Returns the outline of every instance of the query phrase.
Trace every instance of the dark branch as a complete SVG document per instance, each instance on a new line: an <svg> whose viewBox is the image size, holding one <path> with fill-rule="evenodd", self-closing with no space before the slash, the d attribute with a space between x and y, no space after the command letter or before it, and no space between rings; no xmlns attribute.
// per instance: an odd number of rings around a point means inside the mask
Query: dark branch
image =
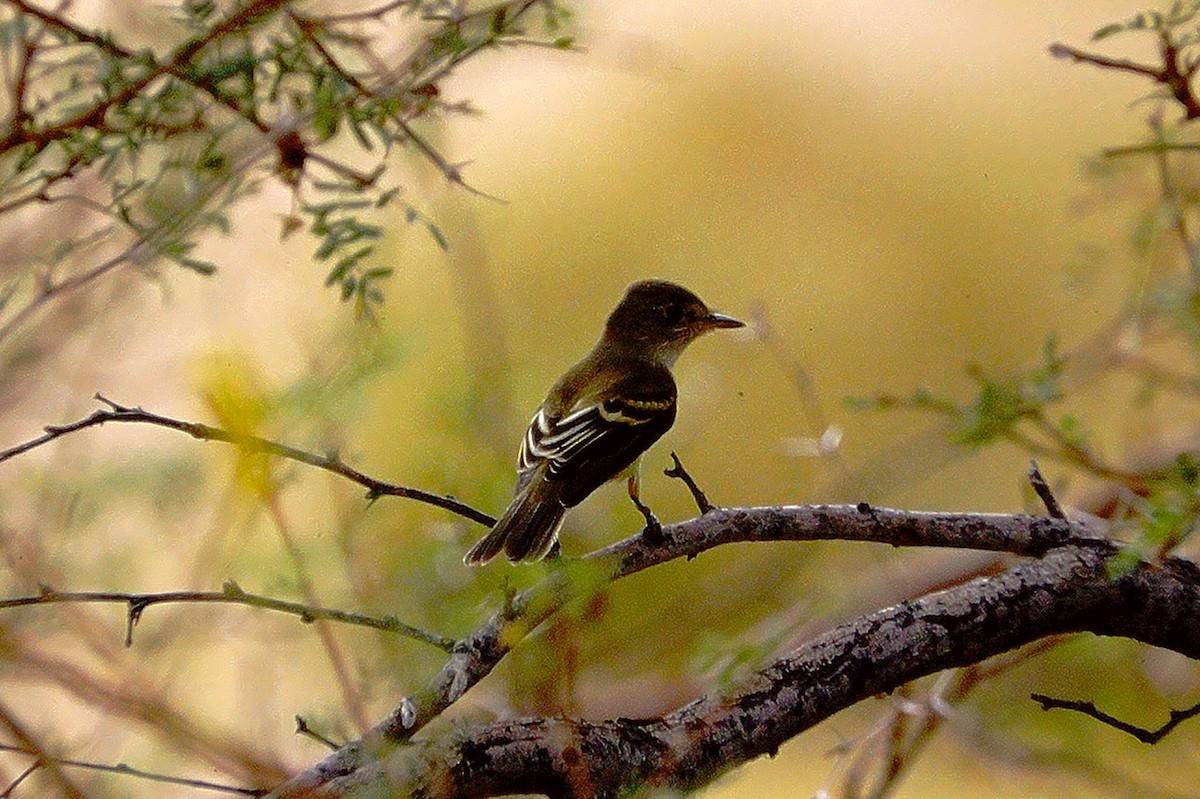
<svg viewBox="0 0 1200 799"><path fill-rule="evenodd" d="M339 744L324 736L310 728L306 720L300 715L295 715L296 727L296 733L310 738L317 741L332 750L336 750L340 748Z"/></svg>
<svg viewBox="0 0 1200 799"><path fill-rule="evenodd" d="M1051 489L1041 473L1036 461L1031 461L1030 467L1027 473L1028 478L1033 489L1043 503L1050 517L1057 519L1067 519L1066 515Z"/></svg>
<svg viewBox="0 0 1200 799"><path fill-rule="evenodd" d="M1048 49L1051 55L1057 58L1068 58L1078 62L1087 63L1103 68L1127 72L1147 77L1160 82L1164 80L1164 73L1162 69L1149 66L1127 60L1111 58L1087 52L1063 43L1053 43Z"/></svg>
<svg viewBox="0 0 1200 799"><path fill-rule="evenodd" d="M1051 44L1049 51L1054 57L1072 59L1078 62L1087 63L1103 68L1126 72L1147 77L1164 86L1170 93L1173 99L1182 106L1187 120L1200 118L1200 102L1193 92L1190 80L1196 71L1194 65L1182 65L1179 48L1164 30L1160 35L1160 50L1163 62L1160 68L1121 59L1115 59L1091 53L1060 43Z"/></svg>
<svg viewBox="0 0 1200 799"><path fill-rule="evenodd" d="M1106 556L1097 550L1067 547L1004 572L876 612L828 631L772 663L733 693L716 693L655 719L620 719L598 722L537 718L484 725L393 749L386 758L340 776L326 771L304 787L292 782L271 795L294 798L319 785L321 797L382 794L406 795L419 788L422 797L480 797L516 793L540 793L555 797L619 796L645 783L689 792L755 757L773 754L788 740L846 707L943 669L967 665L1051 635L1083 631L1124 636L1172 649L1193 658L1200 656L1200 570L1184 560L1142 565L1114 580L1108 569Z"/></svg>
<svg viewBox="0 0 1200 799"><path fill-rule="evenodd" d="M743 509L719 509L692 520L664 526L662 542L653 543L642 532L583 558L613 581L680 557L689 559L713 547L733 542L842 540L867 541L892 545L968 548L1036 556L1071 543L1102 560L1118 551L1115 545L1080 522L1028 516L904 512L865 505L854 506L790 506ZM279 789L279 796L300 797L334 779L347 775L364 765L379 747L406 741L483 679L522 639L574 598L581 586L571 582L566 570L554 570L540 583L514 597L473 634L457 641L453 654L425 688L402 699L396 708L362 739L347 745ZM589 579L581 581L591 591L596 583Z"/></svg>
<svg viewBox="0 0 1200 799"><path fill-rule="evenodd" d="M403 623L393 617L373 617L335 609L318 607L245 592L236 583L228 581L220 592L181 591L154 593L94 592L62 592L47 588L37 595L4 599L0 599L0 609L62 603L119 603L128 605L126 646L132 645L132 630L145 610L152 605L170 603L204 604L208 603L244 605L294 615L306 623L323 620L368 627L397 634L432 645L448 652L454 649L454 641Z"/></svg>
<svg viewBox="0 0 1200 799"><path fill-rule="evenodd" d="M707 514L716 508L709 501L707 497L683 466L676 453L673 450L670 454L674 466L664 470L664 475L682 480L690 491L701 515Z"/></svg>
<svg viewBox="0 0 1200 799"><path fill-rule="evenodd" d="M1030 697L1040 704L1043 710L1064 709L1085 714L1100 722L1130 735L1143 743L1150 745L1156 744L1184 721L1200 715L1200 703L1183 710L1171 709L1169 720L1160 727L1154 730L1144 728L1128 723L1100 710L1090 701L1063 700L1034 692Z"/></svg>
<svg viewBox="0 0 1200 799"><path fill-rule="evenodd" d="M179 431L201 440L229 443L251 452L258 452L307 464L344 477L367 488L367 498L372 501L384 495L410 499L439 507L488 527L494 524L494 518L453 498L381 481L366 475L341 461L337 454L319 455L255 436L240 434L200 423L185 421L146 411L138 407L121 406L98 394L95 399L109 406L109 410L97 410L86 418L62 426L47 426L42 436L0 452L0 463L74 432L110 422L150 424Z"/></svg>
<svg viewBox="0 0 1200 799"><path fill-rule="evenodd" d="M57 767L75 768L129 776L149 781L246 796L260 797L269 793L266 789L235 786L147 771L131 767L123 763L109 764L87 761L51 757L42 752L24 747L0 743L0 751L27 755L36 758L36 762L26 773L43 764L51 764Z"/></svg>

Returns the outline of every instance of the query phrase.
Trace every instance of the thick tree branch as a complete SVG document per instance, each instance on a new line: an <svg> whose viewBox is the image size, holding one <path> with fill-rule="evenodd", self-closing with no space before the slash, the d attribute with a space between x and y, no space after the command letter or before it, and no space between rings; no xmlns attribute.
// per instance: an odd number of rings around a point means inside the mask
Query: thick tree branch
<svg viewBox="0 0 1200 799"><path fill-rule="evenodd" d="M774 752L789 739L844 708L936 671L970 664L1050 635L1083 631L1128 637L1200 658L1200 572L1193 563L1176 560L1157 565L1144 564L1116 579L1109 575L1105 555L1094 549L1066 547L1004 573L875 612L825 633L762 670L733 696L713 695L684 706L663 717L645 720L619 719L594 723L560 719L526 719L457 730L452 740L436 739L393 750L386 759L324 784L305 796L412 795L415 791L424 797L480 797L516 793L544 793L552 797L617 796L635 785L648 784L690 790L751 759Z"/></svg>
<svg viewBox="0 0 1200 799"><path fill-rule="evenodd" d="M662 527L662 543L651 545L643 532L584 557L585 566L600 569L612 581L680 557L690 559L713 547L733 542L848 540L900 545L968 548L1038 556L1070 542L1100 559L1117 552L1115 543L1099 537L1083 523L1022 515L918 513L876 508L863 503L856 506L789 506L741 509L717 509L701 517ZM473 634L458 641L450 658L424 689L407 697L363 738L347 745L279 789L280 797L304 797L330 780L347 775L364 766L382 749L409 739L492 671L515 645L577 595L582 586L595 587L593 578L573 582L569 565L553 571L541 583L515 597Z"/></svg>

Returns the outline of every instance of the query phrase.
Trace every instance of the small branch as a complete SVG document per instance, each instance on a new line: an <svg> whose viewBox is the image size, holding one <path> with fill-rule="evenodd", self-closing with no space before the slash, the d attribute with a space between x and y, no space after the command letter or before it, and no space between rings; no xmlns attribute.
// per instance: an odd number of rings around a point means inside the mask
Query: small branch
<svg viewBox="0 0 1200 799"><path fill-rule="evenodd" d="M676 453L673 450L670 454L673 462L673 466L664 470L664 475L670 477L682 480L689 489L701 515L706 514L715 509L704 493L683 466Z"/></svg>
<svg viewBox="0 0 1200 799"><path fill-rule="evenodd" d="M452 164L431 144L416 132L406 120L398 112L391 115L392 122L442 174L448 181L461 187L473 194L506 205L504 200L486 193L472 186L465 181L459 165ZM317 36L315 21L302 16L293 12L289 12L289 17L303 37L310 43L329 67L362 97L376 100L374 92L364 84L352 73L344 68L331 52L327 49Z"/></svg>
<svg viewBox="0 0 1200 799"><path fill-rule="evenodd" d="M380 618L329 608L317 607L246 592L232 581L227 581L220 592L181 591L152 593L100 592L65 592L47 588L37 595L0 599L0 609L59 603L122 603L128 605L128 628L126 646L132 645L132 630L145 610L152 605L170 603L209 603L241 605L265 609L297 616L305 623L322 620L369 627L383 631L394 633L429 644L448 652L454 648L454 641L424 630L405 624L390 616Z"/></svg>
<svg viewBox="0 0 1200 799"><path fill-rule="evenodd" d="M37 759L20 774L0 793L0 797L11 797L14 793L17 787L41 767L42 763L41 758Z"/></svg>
<svg viewBox="0 0 1200 799"><path fill-rule="evenodd" d="M47 278L31 299L6 322L0 326L0 341L2 341L44 305L57 297L83 287L124 264L133 260L140 251L140 246L135 243L118 254L83 272L53 283ZM0 462L4 459L4 453L0 451Z"/></svg>
<svg viewBox="0 0 1200 799"><path fill-rule="evenodd" d="M122 763L110 764L51 757L41 752L24 747L0 743L0 751L27 755L36 758L36 762L26 773L43 764L52 764L58 767L76 768L135 777L149 781L246 796L261 797L269 793L268 789L248 788L168 775L134 768ZM10 788L20 782L19 778Z"/></svg>
<svg viewBox="0 0 1200 799"><path fill-rule="evenodd" d="M1106 725L1126 733L1145 744L1154 745L1171 732L1181 723L1200 714L1200 703L1183 710L1171 710L1169 720L1155 731L1128 723L1100 710L1091 701L1077 701L1054 698L1034 692L1030 697L1040 704L1043 710L1064 709L1082 713Z"/></svg>
<svg viewBox="0 0 1200 799"><path fill-rule="evenodd" d="M1044 505L1050 517L1057 519L1064 519L1068 518L1039 469L1036 460L1032 460L1027 475L1033 489Z"/></svg>
<svg viewBox="0 0 1200 799"><path fill-rule="evenodd" d="M342 462L336 454L318 455L256 436L240 434L203 424L181 420L146 411L138 407L131 408L117 404L97 393L96 400L109 406L109 410L97 410L85 418L62 426L46 426L44 435L0 452L0 463L74 432L110 422L143 423L180 431L200 440L229 443L251 452L258 452L307 464L344 477L366 488L369 502L386 495L410 499L439 507L488 527L496 523L494 518L453 498L385 482L372 478Z"/></svg>
<svg viewBox="0 0 1200 799"><path fill-rule="evenodd" d="M1062 43L1054 43L1048 48L1051 55L1058 58L1068 58L1077 62L1088 63L1098 67L1141 75L1161 84L1170 92L1173 99L1183 107L1186 119L1191 120L1200 117L1200 102L1192 91L1190 80L1194 73L1194 67L1181 64L1179 49L1165 30L1160 35L1160 50L1163 61L1163 67L1154 67L1122 59L1114 59L1081 50Z"/></svg>
<svg viewBox="0 0 1200 799"><path fill-rule="evenodd" d="M1163 148L1153 154L1158 174L1163 204L1169 212L1174 229L1187 261L1192 279L1193 292L1200 291L1200 259L1196 251L1195 243L1188 228L1185 210L1187 201L1177 184L1169 163L1169 152ZM1166 143L1166 136L1160 115L1152 115L1150 125L1158 141Z"/></svg>
<svg viewBox="0 0 1200 799"><path fill-rule="evenodd" d="M1123 59L1115 59L1087 52L1062 43L1054 43L1047 48L1052 56L1058 58L1067 58L1079 62L1091 64L1098 67L1122 71L1144 76L1161 83L1164 79L1164 70Z"/></svg>
<svg viewBox="0 0 1200 799"><path fill-rule="evenodd" d="M46 754L46 749L33 732L4 705L0 702L0 723L7 731L7 737L18 742L15 746L11 744L0 744L0 751L15 749L35 758L34 766L44 769L46 780L56 786L60 795L66 799L84 799L84 794L64 772L57 762Z"/></svg>
<svg viewBox="0 0 1200 799"><path fill-rule="evenodd" d="M416 0L393 0L377 7L357 12L352 12L322 16L311 19L322 24L332 24L363 21L379 21L390 12L406 7L419 8L420 3Z"/></svg>
<svg viewBox="0 0 1200 799"><path fill-rule="evenodd" d="M883 766L885 770L869 793L860 787L855 791L843 790L842 795L869 799L882 799L894 793L953 712L976 688L1062 644L1065 636L1051 636L1019 649L958 670L942 672L925 695L914 699L905 696L882 722L857 740L848 741L837 748L839 754L858 748L860 752L848 770L844 784L867 772L874 756L871 739L885 734L891 729L892 745ZM910 716L918 723L897 743L896 726L907 726Z"/></svg>
<svg viewBox="0 0 1200 799"><path fill-rule="evenodd" d="M341 745L322 735L311 729L304 718L299 715L295 715L296 727L296 734L304 735L322 744L331 750L337 751Z"/></svg>

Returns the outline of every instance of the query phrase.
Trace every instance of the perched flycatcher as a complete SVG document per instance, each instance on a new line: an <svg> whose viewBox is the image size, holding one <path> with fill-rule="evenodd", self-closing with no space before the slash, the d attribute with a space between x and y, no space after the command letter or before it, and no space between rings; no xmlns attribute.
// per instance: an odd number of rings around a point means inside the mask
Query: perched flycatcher
<svg viewBox="0 0 1200 799"><path fill-rule="evenodd" d="M687 345L707 330L742 327L741 321L710 310L694 293L667 281L649 280L632 284L607 320L603 334L591 352L557 381L535 414L519 449L518 482L513 501L491 530L463 558L467 564L485 564L502 550L511 561L543 559L556 541L565 513L605 482L629 474L629 493L636 502L638 495L636 464L641 455L672 426L676 415L677 388L670 369Z"/></svg>

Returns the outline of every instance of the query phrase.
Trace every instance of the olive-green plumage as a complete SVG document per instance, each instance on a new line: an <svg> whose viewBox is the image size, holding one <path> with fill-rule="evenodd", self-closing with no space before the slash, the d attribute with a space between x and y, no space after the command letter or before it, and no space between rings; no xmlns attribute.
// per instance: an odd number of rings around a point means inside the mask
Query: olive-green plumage
<svg viewBox="0 0 1200 799"><path fill-rule="evenodd" d="M536 412L521 445L518 461L518 481L514 499L490 532L465 555L466 564L485 564L502 550L511 561L543 558L555 542L567 509L579 503L603 483L624 474L652 444L672 426L676 413L676 387L670 368L689 343L708 330L743 326L738 320L712 311L695 295L679 285L651 279L632 284L606 322L604 332L592 351L558 380Z"/></svg>

